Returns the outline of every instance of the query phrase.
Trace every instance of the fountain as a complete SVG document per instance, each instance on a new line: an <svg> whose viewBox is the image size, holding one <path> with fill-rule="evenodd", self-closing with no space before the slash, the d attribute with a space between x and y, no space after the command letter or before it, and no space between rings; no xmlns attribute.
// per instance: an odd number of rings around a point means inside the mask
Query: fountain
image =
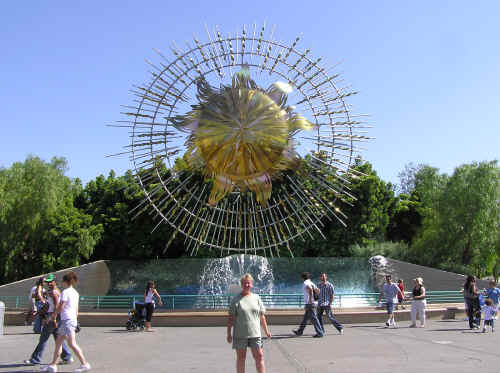
<svg viewBox="0 0 500 373"><path fill-rule="evenodd" d="M212 295L233 293L239 291L239 284L241 276L249 272L254 279L254 292L258 293L271 294L274 292L274 276L268 258L254 255L239 254L229 256L222 258L215 258L207 262L203 268L199 280L200 288L197 294L204 295Z"/></svg>

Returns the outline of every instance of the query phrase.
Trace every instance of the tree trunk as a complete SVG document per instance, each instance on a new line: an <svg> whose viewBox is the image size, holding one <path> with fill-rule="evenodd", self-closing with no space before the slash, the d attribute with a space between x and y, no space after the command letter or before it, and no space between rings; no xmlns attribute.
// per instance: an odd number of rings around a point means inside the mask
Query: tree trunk
<svg viewBox="0 0 500 373"><path fill-rule="evenodd" d="M462 263L463 265L467 265L470 263L471 257L470 253L471 249L471 243L470 236L465 246L462 256Z"/></svg>

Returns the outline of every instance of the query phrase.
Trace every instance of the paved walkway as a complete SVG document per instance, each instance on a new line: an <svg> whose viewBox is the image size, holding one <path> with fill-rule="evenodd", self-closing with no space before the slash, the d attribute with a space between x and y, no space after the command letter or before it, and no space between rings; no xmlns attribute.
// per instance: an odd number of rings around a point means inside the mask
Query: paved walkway
<svg viewBox="0 0 500 373"><path fill-rule="evenodd" d="M269 326L275 338L264 344L267 373L324 372L360 373L401 371L407 373L437 372L441 373L479 371L495 372L500 370L500 332L483 334L467 328L466 321L429 321L425 329L410 329L407 322L402 323L398 329L387 329L379 324L346 325L343 337L329 324L327 328L327 335L321 339L312 338L313 326L307 326L304 336L296 337L291 335L292 326ZM174 327L157 328L154 333L127 332L122 328L87 327L79 334L78 340L93 367L94 372L118 373L133 372L173 372L231 373L235 371L235 356L225 339L225 327L204 327L200 328ZM38 337L29 332L29 327L7 327L5 336L0 336L0 372L36 372L41 368L21 364L31 353ZM53 351L53 342L50 341L43 361L48 362ZM255 372L250 352L247 358L247 372ZM59 372L70 372L79 365L75 363L71 366L61 366Z"/></svg>

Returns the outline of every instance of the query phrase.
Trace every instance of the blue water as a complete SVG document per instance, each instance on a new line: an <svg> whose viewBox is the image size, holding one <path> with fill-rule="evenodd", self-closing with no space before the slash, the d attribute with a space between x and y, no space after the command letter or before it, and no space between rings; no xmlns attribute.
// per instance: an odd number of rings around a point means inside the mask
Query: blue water
<svg viewBox="0 0 500 373"><path fill-rule="evenodd" d="M301 272L306 271L311 272L311 279L317 283L322 272L328 273L329 281L334 284L337 293L365 293L374 291L371 268L366 258L266 258L258 256L241 254L220 258L205 259L197 258L164 259L143 262L121 261L109 261L108 265L111 275L111 288L108 294L142 294L146 283L150 279L155 280L157 289L163 294L178 294L182 295L205 294L226 294L238 286L240 277L246 273L250 273L254 278L254 291L258 293L273 294L293 294L302 292L302 281L300 277Z"/></svg>

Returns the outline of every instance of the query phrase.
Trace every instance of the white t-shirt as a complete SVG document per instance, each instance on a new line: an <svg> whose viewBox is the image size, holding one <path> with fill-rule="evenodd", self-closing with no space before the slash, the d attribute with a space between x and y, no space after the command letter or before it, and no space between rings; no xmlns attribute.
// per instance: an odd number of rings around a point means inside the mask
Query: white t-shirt
<svg viewBox="0 0 500 373"><path fill-rule="evenodd" d="M310 304L317 305L317 301L314 301L314 299L311 300L310 298L310 294L309 293L308 288L310 288L314 291L315 286L313 282L309 279L308 279L304 281L303 286L304 303L306 304Z"/></svg>
<svg viewBox="0 0 500 373"><path fill-rule="evenodd" d="M37 288L37 286L33 286L30 291L29 299L32 300L36 292Z"/></svg>
<svg viewBox="0 0 500 373"><path fill-rule="evenodd" d="M61 320L72 320L77 321L77 313L79 298L79 294L72 286L63 290L61 297L61 302L65 302L64 303L61 313Z"/></svg>

